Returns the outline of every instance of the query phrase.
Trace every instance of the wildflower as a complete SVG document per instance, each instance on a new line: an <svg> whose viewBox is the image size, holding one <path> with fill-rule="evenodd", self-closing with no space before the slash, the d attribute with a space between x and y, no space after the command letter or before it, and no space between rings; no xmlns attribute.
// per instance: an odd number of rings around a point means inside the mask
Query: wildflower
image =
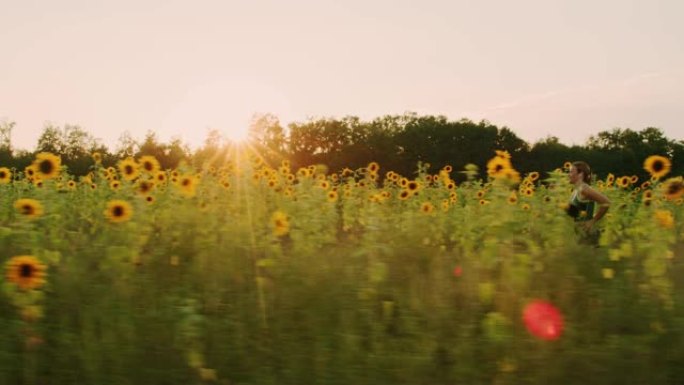
<svg viewBox="0 0 684 385"><path fill-rule="evenodd" d="M379 171L380 167L378 163L376 162L370 162L367 167L368 171L372 173L376 173Z"/></svg>
<svg viewBox="0 0 684 385"><path fill-rule="evenodd" d="M48 152L42 152L36 155L36 159L33 164L36 174L42 179L51 179L56 177L59 175L61 168L61 161L60 157Z"/></svg>
<svg viewBox="0 0 684 385"><path fill-rule="evenodd" d="M331 202L336 202L338 199L338 195L337 191L328 191L327 194L327 201L333 203Z"/></svg>
<svg viewBox="0 0 684 385"><path fill-rule="evenodd" d="M149 174L153 175L157 173L160 169L160 165L157 159L154 156L146 155L145 156L141 156L138 162L143 171Z"/></svg>
<svg viewBox="0 0 684 385"><path fill-rule="evenodd" d="M665 157L658 155L652 155L647 158L644 162L643 167L651 176L653 178L658 179L669 173L671 167L671 163L669 159Z"/></svg>
<svg viewBox="0 0 684 385"><path fill-rule="evenodd" d="M671 178L665 181L662 186L663 191L666 199L671 200L676 200L684 195L684 179L681 177L677 177L675 178Z"/></svg>
<svg viewBox="0 0 684 385"><path fill-rule="evenodd" d="M434 211L434 207L432 203L428 202L425 202L421 204L420 210L425 214L429 214L433 212Z"/></svg>
<svg viewBox="0 0 684 385"><path fill-rule="evenodd" d="M411 196L411 192L407 190L402 190L398 196L399 199L402 200L406 200Z"/></svg>
<svg viewBox="0 0 684 385"><path fill-rule="evenodd" d="M180 189L181 194L187 197L192 197L195 195L198 182L195 176L189 175L185 175L180 177L178 181L178 185Z"/></svg>
<svg viewBox="0 0 684 385"><path fill-rule="evenodd" d="M112 223L118 223L128 221L131 217L133 213L133 210L131 206L128 202L121 200L112 200L107 203L107 207L104 213L105 217Z"/></svg>
<svg viewBox="0 0 684 385"><path fill-rule="evenodd" d="M510 161L506 158L496 156L489 160L487 164L487 172L489 176L495 177L502 176L505 171L512 168Z"/></svg>
<svg viewBox="0 0 684 385"><path fill-rule="evenodd" d="M272 214L271 220L271 225L274 236L281 237L289 233L290 225L287 215L281 211L277 211Z"/></svg>
<svg viewBox="0 0 684 385"><path fill-rule="evenodd" d="M43 208L40 202L33 199L23 198L18 200L14 202L14 206L17 211L22 215L28 218L32 219L41 216L43 213Z"/></svg>
<svg viewBox="0 0 684 385"><path fill-rule="evenodd" d="M509 196L508 195L507 201L509 204L514 205L518 202L518 198L515 192L516 191L512 191Z"/></svg>
<svg viewBox="0 0 684 385"><path fill-rule="evenodd" d="M133 180L138 177L139 173L138 165L133 158L130 157L125 159L118 162L118 167L121 174L124 179L129 181Z"/></svg>
<svg viewBox="0 0 684 385"><path fill-rule="evenodd" d="M629 187L630 183L630 181L629 177L625 176L623 176L618 178L616 183L619 187L624 188L625 188Z"/></svg>
<svg viewBox="0 0 684 385"><path fill-rule="evenodd" d="M674 227L674 218L671 212L667 210L659 210L655 211L654 216L656 221L660 226L664 228L669 229Z"/></svg>
<svg viewBox="0 0 684 385"><path fill-rule="evenodd" d="M12 178L12 174L11 172L8 168L4 167L0 167L0 184L6 184L10 182Z"/></svg>
<svg viewBox="0 0 684 385"><path fill-rule="evenodd" d="M138 182L137 187L137 192L142 195L147 195L155 186L154 182L147 180L142 180Z"/></svg>
<svg viewBox="0 0 684 385"><path fill-rule="evenodd" d="M47 267L39 261L36 257L28 255L23 255L19 256L16 256L7 261L5 265L6 269L6 277L8 281L16 285L23 290L32 289L36 289L44 285Z"/></svg>

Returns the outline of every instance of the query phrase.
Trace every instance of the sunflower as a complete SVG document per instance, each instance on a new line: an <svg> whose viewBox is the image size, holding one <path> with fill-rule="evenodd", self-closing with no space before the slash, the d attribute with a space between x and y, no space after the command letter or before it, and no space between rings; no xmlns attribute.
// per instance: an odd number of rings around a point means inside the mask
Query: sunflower
<svg viewBox="0 0 684 385"><path fill-rule="evenodd" d="M533 182L537 180L538 180L539 176L539 172L535 171L528 174L528 176L529 180Z"/></svg>
<svg viewBox="0 0 684 385"><path fill-rule="evenodd" d="M43 208L40 202L33 199L23 198L18 200L14 202L14 206L18 213L28 218L32 219L41 216L43 213Z"/></svg>
<svg viewBox="0 0 684 385"><path fill-rule="evenodd" d="M338 195L337 191L328 191L327 196L327 201L330 202L336 202L338 199Z"/></svg>
<svg viewBox="0 0 684 385"><path fill-rule="evenodd" d="M192 175L184 175L179 177L177 184L180 189L181 194L187 197L193 197L196 193L196 189L198 182L197 178Z"/></svg>
<svg viewBox="0 0 684 385"><path fill-rule="evenodd" d="M653 178L658 179L669 173L671 167L671 163L669 159L665 157L658 155L652 155L647 158L644 162L643 167L651 176Z"/></svg>
<svg viewBox="0 0 684 385"><path fill-rule="evenodd" d="M27 255L22 255L20 256L15 256L8 260L5 265L6 269L6 277L8 281L16 285L23 290L36 289L42 286L45 282L46 271L47 267L39 261L36 257Z"/></svg>
<svg viewBox="0 0 684 385"><path fill-rule="evenodd" d="M512 166L509 159L497 156L490 159L487 164L487 172L489 176L495 177L502 176L505 171L512 168Z"/></svg>
<svg viewBox="0 0 684 385"><path fill-rule="evenodd" d="M406 187L407 190L413 192L417 191L420 187L420 184L416 181L408 181L405 187Z"/></svg>
<svg viewBox="0 0 684 385"><path fill-rule="evenodd" d="M160 169L160 165L158 160L154 156L146 155L139 158L138 163L143 171L149 174L156 174Z"/></svg>
<svg viewBox="0 0 684 385"><path fill-rule="evenodd" d="M51 179L56 177L59 175L61 168L61 161L60 157L48 152L42 152L36 155L36 160L33 162L33 166L36 173L41 179Z"/></svg>
<svg viewBox="0 0 684 385"><path fill-rule="evenodd" d="M430 202L423 202L420 207L420 211L425 214L429 214L433 212L434 210L434 205Z"/></svg>
<svg viewBox="0 0 684 385"><path fill-rule="evenodd" d="M288 234L290 228L290 224L287 216L284 212L280 211L275 211L271 217L271 225L274 236L280 237Z"/></svg>
<svg viewBox="0 0 684 385"><path fill-rule="evenodd" d="M73 180L69 180L67 183L67 188L71 190L75 189L76 187L76 182Z"/></svg>
<svg viewBox="0 0 684 385"><path fill-rule="evenodd" d="M121 200L112 200L107 203L107 207L104 211L104 215L110 222L117 223L128 221L131 217L133 213L133 210L131 206L128 202Z"/></svg>
<svg viewBox="0 0 684 385"><path fill-rule="evenodd" d="M630 178L626 176L622 176L617 179L616 183L619 187L624 188L625 188L629 187L630 183Z"/></svg>
<svg viewBox="0 0 684 385"><path fill-rule="evenodd" d="M453 169L451 165L447 165L443 167L443 171L448 172L446 173L450 173Z"/></svg>
<svg viewBox="0 0 684 385"><path fill-rule="evenodd" d="M154 189L155 185L153 181L149 180L140 180L137 184L137 192L142 195L146 195L151 191Z"/></svg>
<svg viewBox="0 0 684 385"><path fill-rule="evenodd" d="M113 180L109 182L110 189L114 190L118 190L120 188L121 184L121 182L117 180Z"/></svg>
<svg viewBox="0 0 684 385"><path fill-rule="evenodd" d="M155 202L155 197L151 195L149 195L145 197L145 201L150 204L151 204Z"/></svg>
<svg viewBox="0 0 684 385"><path fill-rule="evenodd" d="M611 186L615 179L615 176L611 173L609 173L606 178L606 185Z"/></svg>
<svg viewBox="0 0 684 385"><path fill-rule="evenodd" d="M512 191L508 197L507 199L507 203L514 205L518 202L518 198L515 192L516 191Z"/></svg>
<svg viewBox="0 0 684 385"><path fill-rule="evenodd" d="M671 178L665 181L662 186L663 191L665 196L667 200L676 200L684 195L684 179L680 176L681 177Z"/></svg>
<svg viewBox="0 0 684 385"><path fill-rule="evenodd" d="M129 181L133 180L137 178L139 174L139 166L134 159L129 157L118 162L118 167L121 174L124 179Z"/></svg>
<svg viewBox="0 0 684 385"><path fill-rule="evenodd" d="M379 171L380 167L378 163L376 162L370 162L367 167L368 171L369 171L372 173L376 173Z"/></svg>
<svg viewBox="0 0 684 385"><path fill-rule="evenodd" d="M37 173L35 166L36 165L30 165L26 167L25 166L24 172L27 179L31 180Z"/></svg>
<svg viewBox="0 0 684 385"><path fill-rule="evenodd" d="M92 158L95 164L101 164L102 158L102 157L101 153L97 152L93 152L91 155Z"/></svg>
<svg viewBox="0 0 684 385"><path fill-rule="evenodd" d="M402 200L406 200L411 196L411 192L407 190L402 190L398 196L399 199Z"/></svg>
<svg viewBox="0 0 684 385"><path fill-rule="evenodd" d="M12 173L11 172L8 168L4 167L0 167L0 184L6 184L10 182L12 177Z"/></svg>
<svg viewBox="0 0 684 385"><path fill-rule="evenodd" d="M443 199L441 203L441 205L442 211L447 212L449 209L451 205L451 203L449 199Z"/></svg>
<svg viewBox="0 0 684 385"><path fill-rule="evenodd" d="M530 205L527 203L525 203L521 205L521 208L526 211L530 210Z"/></svg>
<svg viewBox="0 0 684 385"><path fill-rule="evenodd" d="M668 229L674 227L674 218L671 212L667 210L658 210L654 212L654 217L657 223L662 227Z"/></svg>

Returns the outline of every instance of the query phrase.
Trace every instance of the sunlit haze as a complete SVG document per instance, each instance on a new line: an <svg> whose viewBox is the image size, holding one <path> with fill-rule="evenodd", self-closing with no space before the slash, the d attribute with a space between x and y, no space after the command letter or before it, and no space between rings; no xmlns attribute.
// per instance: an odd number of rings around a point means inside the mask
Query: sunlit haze
<svg viewBox="0 0 684 385"><path fill-rule="evenodd" d="M0 119L17 122L12 139L16 148L33 149L45 123L80 125L112 148L125 130L141 140L147 131L154 131L162 141L177 137L194 147L201 145L209 129L217 129L232 140L243 134L253 113L273 113L284 123L318 117L360 116L365 119L411 111L421 114L441 114L453 119L487 120L499 126L507 126L530 143L552 134L568 144L583 143L592 134L617 127L639 130L649 126L660 127L670 139L684 139L684 27L684 2L674 0L540 1L366 1L153 1L96 2L67 0L4 2L0 16Z"/></svg>

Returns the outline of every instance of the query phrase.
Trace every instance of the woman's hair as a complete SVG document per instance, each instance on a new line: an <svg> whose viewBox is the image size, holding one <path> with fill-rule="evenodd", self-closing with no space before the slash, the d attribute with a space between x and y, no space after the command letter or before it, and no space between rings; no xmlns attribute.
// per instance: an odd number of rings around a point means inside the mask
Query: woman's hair
<svg viewBox="0 0 684 385"><path fill-rule="evenodd" d="M576 168L577 172L582 173L583 175L583 181L586 183L590 183L591 179L591 171L590 167L586 162L582 161L576 161L572 163L572 166Z"/></svg>

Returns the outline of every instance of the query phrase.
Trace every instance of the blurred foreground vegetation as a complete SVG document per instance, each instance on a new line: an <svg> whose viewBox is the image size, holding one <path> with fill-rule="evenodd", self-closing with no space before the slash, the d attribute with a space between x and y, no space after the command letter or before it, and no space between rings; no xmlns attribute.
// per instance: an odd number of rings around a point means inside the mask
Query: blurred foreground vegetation
<svg viewBox="0 0 684 385"><path fill-rule="evenodd" d="M684 384L684 260L682 187L681 178L642 180L612 174L595 185L613 201L610 212L602 221L600 247L582 242L583 236L563 210L571 191L562 163L542 181L538 173L523 173L517 178L501 178L492 173L483 181L473 164L462 171L446 165L433 174L421 163L415 176L404 176L375 163L333 174L320 165L297 168L287 161L271 167L257 154L235 147L217 162L200 169L184 162L167 171L149 157L119 163L120 168L108 168L96 159L88 176L76 178L62 170L60 157L40 153L31 177L16 169L7 181L0 176L0 259L4 268L0 301L0 384L539 384ZM559 308L565 325L559 339L546 342L529 333L522 321L523 307L533 299L542 299ZM464 182L455 183L455 175L464 175Z"/></svg>

